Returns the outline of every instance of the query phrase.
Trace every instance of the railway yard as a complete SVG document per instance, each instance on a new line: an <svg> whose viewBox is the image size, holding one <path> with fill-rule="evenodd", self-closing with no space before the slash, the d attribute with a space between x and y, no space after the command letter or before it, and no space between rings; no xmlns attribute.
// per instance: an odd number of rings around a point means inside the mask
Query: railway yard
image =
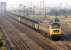
<svg viewBox="0 0 71 50"><path fill-rule="evenodd" d="M3 34L5 38L6 44L6 48L3 50L71 50L71 39L70 34L71 36L70 32L71 32L69 28L69 31L67 25L65 28L64 24L62 28L63 32L64 33L65 33L63 38L65 39L62 41L58 40L60 41L54 41L49 39L49 38L43 35L46 33L37 32L37 29L36 31L28 26L24 25L26 24L21 24L23 23L15 19L16 17L17 19L19 18L15 15L11 14L7 14L7 16L0 16L0 26Z"/></svg>
<svg viewBox="0 0 71 50"><path fill-rule="evenodd" d="M9 0L11 1L7 0L3 0L1 1L0 2L0 50L71 50L71 8L70 10L71 6L71 2L70 4L71 1L62 0L58 1L52 0L48 1L50 0L35 0L37 1L31 0L11 0L13 1Z"/></svg>

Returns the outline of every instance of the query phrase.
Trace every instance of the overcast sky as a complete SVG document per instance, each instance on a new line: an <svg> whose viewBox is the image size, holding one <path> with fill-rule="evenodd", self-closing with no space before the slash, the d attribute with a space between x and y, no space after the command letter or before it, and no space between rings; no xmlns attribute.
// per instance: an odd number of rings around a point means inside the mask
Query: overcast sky
<svg viewBox="0 0 71 50"><path fill-rule="evenodd" d="M0 2L3 1L7 2L7 7L11 9L13 8L17 8L19 4L23 4L27 6L31 6L31 2L30 4L31 1L33 5L39 6L40 5L40 1L41 1L41 5L43 5L42 2L43 4L43 0L0 0ZM66 7L69 6L67 7L71 6L71 0L44 0L44 4L49 7Z"/></svg>

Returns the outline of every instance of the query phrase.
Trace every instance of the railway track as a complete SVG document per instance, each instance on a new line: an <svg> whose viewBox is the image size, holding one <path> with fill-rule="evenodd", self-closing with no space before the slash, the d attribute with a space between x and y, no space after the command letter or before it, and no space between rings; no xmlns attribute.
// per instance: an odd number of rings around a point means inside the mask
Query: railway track
<svg viewBox="0 0 71 50"><path fill-rule="evenodd" d="M7 19L5 17L4 18L2 17L0 18L0 25L2 25L3 31L5 33L5 35L6 36L13 49L14 48L14 50L23 50L24 49L24 50L46 50L43 47L40 47L39 45L37 45L37 43L33 42L34 41L25 36L24 33L21 35L22 32L19 32L19 30L16 29L14 26L14 25L12 25L12 23L9 22L9 21L7 21ZM30 47L26 47L26 45ZM24 46L25 43L27 44ZM25 43L23 41L25 41ZM47 50L48 50L48 47ZM25 39L25 38L27 38ZM22 35L23 35L23 36ZM21 37L20 36L21 36ZM27 40L28 39L28 40ZM31 42L30 41L31 41ZM40 42L40 41L39 42ZM27 43L26 42L27 42ZM30 49L29 49L30 48Z"/></svg>
<svg viewBox="0 0 71 50"><path fill-rule="evenodd" d="M64 42L61 41L61 42L56 42L57 45L58 45L59 47L61 47L60 50L62 49L62 50L70 50L71 47L70 47L70 45L65 44ZM18 25L18 23L17 22L14 22L15 20L10 20L10 19L8 19L9 21L12 22L14 25L16 25L17 28L23 32L25 32L23 31L24 27L21 27L21 28L19 27L21 24ZM29 35L32 40L34 40L37 43L44 48L43 46L44 44L43 45L40 45L40 43L37 41L37 39L34 38L31 35ZM60 44L60 43L63 43L63 44ZM61 47L61 46L64 46L64 47ZM45 49L47 49L46 47ZM19 28L18 27L19 27ZM25 30L26 31L26 30ZM27 35L28 35L28 34ZM58 43L59 43L59 44ZM64 44L65 44L65 45ZM57 50L58 50L58 49Z"/></svg>
<svg viewBox="0 0 71 50"><path fill-rule="evenodd" d="M10 22L3 18L3 19L0 20L0 25L1 23L3 27L3 31L5 34L12 47L16 50L43 50L42 48L35 43L25 35L24 34L22 35L26 37L25 38L20 36L21 34L21 32L19 30L15 29L15 28ZM24 39L27 38L26 40ZM26 42L24 42L25 40ZM25 43L27 42L27 44ZM30 46L30 44L31 44L31 45ZM29 47L28 48L28 46L29 46ZM34 48L35 48L36 49L34 49Z"/></svg>
<svg viewBox="0 0 71 50"><path fill-rule="evenodd" d="M42 48L45 48L45 50L47 49L48 46L50 48L51 47L44 44L43 41L41 41L42 42L42 44L40 43L40 41L38 42L37 37L36 37L36 39L31 36L32 34L31 35L27 33L27 35L29 35L29 37L37 43L38 43ZM16 25L17 28L23 32L27 30L25 30L23 31L23 30L25 27L22 26L21 24L19 24L17 22L15 22L16 21L8 17L9 19L8 19L11 23L13 23L14 25ZM64 45L61 45L64 46L64 48L59 48L61 50L62 49L63 50L64 49L64 50L70 50L65 46ZM31 33L34 33L34 32L31 32ZM58 50L58 48L56 50ZM58 46L60 47L59 45ZM19 28L18 27L19 27ZM39 39L40 40L40 39ZM59 42L58 42L59 43ZM57 43L56 43L57 44ZM47 47L46 46L47 46ZM54 50L55 50L55 49Z"/></svg>
<svg viewBox="0 0 71 50"><path fill-rule="evenodd" d="M48 50L49 49L49 50L56 50L56 48L46 42L46 39L42 37L42 35L40 35L39 33L38 34L35 31L32 30L31 32L30 29L28 29L28 27L26 27L27 28L28 32L24 29L25 26L23 27L23 25L22 24L17 23L18 22L8 17L7 19L12 23L17 26L15 27L23 32L26 33L26 35L28 35L32 40L34 40L35 42L38 43L41 47L44 48L44 50ZM54 44L50 40L47 40L49 43ZM29 31L31 34L28 34ZM40 43L40 42L42 42ZM45 42L46 42L46 43ZM47 44L46 43L47 43Z"/></svg>
<svg viewBox="0 0 71 50"><path fill-rule="evenodd" d="M18 34L15 33L20 32L18 31L16 32L14 31L15 30L15 28L12 28L12 26L11 23L5 21L4 20L6 20L6 19L2 19L3 21L2 21L4 26L3 26L3 29L6 34L5 35L8 35L6 37L8 37L10 42L13 43L13 46L15 46L16 50L23 50L23 49L26 50L26 49L29 50L28 48L26 48L26 46L24 46L26 44L22 41L22 39L18 36ZM9 23L10 25L8 25ZM10 39L12 40L10 41ZM4 21L4 22L3 21ZM7 24L7 25L6 24ZM10 26L11 26L11 27ZM10 28L9 27L10 27ZM10 28L11 28L11 29ZM12 29L12 30L11 30ZM11 33L11 34L10 33ZM20 42L20 43L19 43Z"/></svg>

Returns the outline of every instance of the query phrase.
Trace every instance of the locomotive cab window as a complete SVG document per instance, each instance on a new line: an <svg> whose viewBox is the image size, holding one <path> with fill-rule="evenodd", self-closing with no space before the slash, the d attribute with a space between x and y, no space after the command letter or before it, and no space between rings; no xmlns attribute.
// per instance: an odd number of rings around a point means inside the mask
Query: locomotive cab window
<svg viewBox="0 0 71 50"><path fill-rule="evenodd" d="M60 24L58 23L53 23L52 26L52 28L60 28Z"/></svg>

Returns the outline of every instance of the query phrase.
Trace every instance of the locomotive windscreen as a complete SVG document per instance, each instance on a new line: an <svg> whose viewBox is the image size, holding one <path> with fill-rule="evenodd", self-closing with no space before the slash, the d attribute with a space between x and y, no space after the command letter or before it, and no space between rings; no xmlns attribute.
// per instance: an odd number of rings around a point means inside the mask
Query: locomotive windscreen
<svg viewBox="0 0 71 50"><path fill-rule="evenodd" d="M55 28L60 28L60 24L58 23L53 23L52 26L53 30Z"/></svg>

